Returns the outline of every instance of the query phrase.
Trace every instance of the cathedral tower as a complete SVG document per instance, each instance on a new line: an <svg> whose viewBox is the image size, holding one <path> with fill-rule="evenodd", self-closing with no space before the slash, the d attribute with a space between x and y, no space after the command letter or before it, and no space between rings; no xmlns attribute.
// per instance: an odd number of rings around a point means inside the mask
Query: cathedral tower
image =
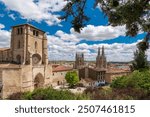
<svg viewBox="0 0 150 117"><path fill-rule="evenodd" d="M75 62L75 69L78 69L84 67L84 54L82 53L76 53Z"/></svg>
<svg viewBox="0 0 150 117"><path fill-rule="evenodd" d="M107 67L107 63L104 51L104 46L102 46L102 54L100 54L100 46L98 49L98 54L96 60L96 68L101 69L106 69Z"/></svg>
<svg viewBox="0 0 150 117"><path fill-rule="evenodd" d="M20 64L24 64L39 65L44 64L44 65L48 64L48 60L47 45L47 38L45 32L29 24L22 24L24 25L20 25L14 26L12 27L11 40L11 48L12 58L12 62Z"/></svg>

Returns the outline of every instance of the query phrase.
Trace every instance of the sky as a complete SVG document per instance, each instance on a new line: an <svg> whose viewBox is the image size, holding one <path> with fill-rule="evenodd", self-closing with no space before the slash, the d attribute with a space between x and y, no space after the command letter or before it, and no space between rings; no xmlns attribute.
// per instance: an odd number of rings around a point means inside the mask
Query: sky
<svg viewBox="0 0 150 117"><path fill-rule="evenodd" d="M104 14L99 7L94 9L93 6L94 0L88 0L86 4L86 8L85 12L90 18L90 19L86 26L82 29L80 33L75 32L71 25L70 20L66 21L64 20L60 20L59 17L63 14L62 9L66 4L66 0L0 0L0 48L6 47L10 47L10 41L11 27L20 24L28 23L33 25L43 30L47 33L48 43L48 48L49 60L75 60L75 52L83 52L86 60L94 60L96 59L98 47L105 46L105 54L107 58L107 61L127 62L133 60L134 56L134 53L136 49L136 44L144 38L145 34L141 32L135 37L127 37L125 34L126 31L125 26L121 26L113 27L108 24L108 18ZM146 54L150 53L149 49ZM148 60L150 60L150 56L148 56Z"/></svg>

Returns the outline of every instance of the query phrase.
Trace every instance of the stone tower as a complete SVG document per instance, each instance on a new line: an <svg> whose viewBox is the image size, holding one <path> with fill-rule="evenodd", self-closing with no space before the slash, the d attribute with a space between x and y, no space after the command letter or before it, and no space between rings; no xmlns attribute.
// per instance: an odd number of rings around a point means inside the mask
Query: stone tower
<svg viewBox="0 0 150 117"><path fill-rule="evenodd" d="M19 64L30 65L28 64L35 65L39 65L43 64L44 65L48 64L48 60L47 43L47 38L45 32L29 24L24 24L15 26L12 27L11 40L11 48L12 58L12 62Z"/></svg>
<svg viewBox="0 0 150 117"><path fill-rule="evenodd" d="M82 53L76 53L75 62L75 67L74 65L75 69L79 69L83 67L84 67L84 54Z"/></svg>
<svg viewBox="0 0 150 117"><path fill-rule="evenodd" d="M107 63L104 51L104 46L102 46L102 54L100 54L100 46L98 49L98 54L96 60L96 68L99 69L106 69L107 67Z"/></svg>

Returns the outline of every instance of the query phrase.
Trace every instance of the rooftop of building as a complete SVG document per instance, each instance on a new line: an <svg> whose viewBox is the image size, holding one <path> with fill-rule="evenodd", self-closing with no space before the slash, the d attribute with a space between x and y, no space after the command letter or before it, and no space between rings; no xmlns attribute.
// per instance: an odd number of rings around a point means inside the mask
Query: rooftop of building
<svg viewBox="0 0 150 117"><path fill-rule="evenodd" d="M131 72L130 69L124 69L114 68L112 67L107 69L107 73L122 73Z"/></svg>
<svg viewBox="0 0 150 117"><path fill-rule="evenodd" d="M122 73L131 72L129 66L125 67L116 67L115 65L113 66L109 66L106 68L97 68L94 66L86 66L82 68L89 68L94 70L95 71L106 71L106 73Z"/></svg>
<svg viewBox="0 0 150 117"><path fill-rule="evenodd" d="M20 24L13 26L12 27L12 28L22 26L26 25L34 28L44 33L46 32L44 31L39 28L37 28L37 27L32 25L28 23L23 23L25 24Z"/></svg>
<svg viewBox="0 0 150 117"><path fill-rule="evenodd" d="M67 66L59 65L52 65L52 71L55 72L68 71L72 70L73 68Z"/></svg>
<svg viewBox="0 0 150 117"><path fill-rule="evenodd" d="M0 48L0 52L1 51L9 50L11 48Z"/></svg>

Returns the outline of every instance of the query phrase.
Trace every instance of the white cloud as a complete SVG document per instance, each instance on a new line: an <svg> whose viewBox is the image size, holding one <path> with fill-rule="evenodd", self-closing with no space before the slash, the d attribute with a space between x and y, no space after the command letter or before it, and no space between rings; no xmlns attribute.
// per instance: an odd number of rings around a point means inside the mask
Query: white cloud
<svg viewBox="0 0 150 117"><path fill-rule="evenodd" d="M95 60L97 55L97 51L98 47L102 47L104 44L105 49L105 53L108 61L121 61L126 62L124 61L129 61L133 60L133 53L134 53L136 49L136 45L137 43L128 44L122 43L107 44L101 43L103 44L97 44L89 45L85 43L78 44L76 43L66 42L57 37L48 36L49 42L48 47L49 45L49 59L52 60L74 60L75 58L75 53L78 52L83 52L85 55L85 59L88 60ZM150 58L148 55L148 60L150 60ZM150 51L149 49L148 51Z"/></svg>
<svg viewBox="0 0 150 117"><path fill-rule="evenodd" d="M6 27L2 24L0 24L0 48L3 47L9 47L10 43L10 32L6 30L4 30L2 29Z"/></svg>
<svg viewBox="0 0 150 117"><path fill-rule="evenodd" d="M80 41L84 39L81 35L84 35L81 33L82 34L73 33L71 28L71 34L64 33L63 31L57 31L55 35L49 35L48 37L49 55L49 59L52 60L74 60L75 58L75 53L78 52L83 52L85 55L85 59L88 60L95 60L97 55L97 51L98 47L102 47L103 44L105 47L105 53L108 61L129 61L133 60L134 53L136 49L136 45L138 42L130 44L122 43L104 44L106 43L87 45L89 44L84 43L80 43ZM119 30L119 26L117 31L115 31L115 29L108 27L104 27L104 29L107 29L103 37L97 38L98 37L97 34L99 33L93 33L97 30L93 28L94 31L93 32L89 31L90 32L86 31L84 33L88 39L89 40L93 40L94 37L97 40L105 40L109 39L110 35L109 36L106 34L111 34L111 32L113 32L111 36L112 36L111 39L116 36L123 35L122 31ZM148 60L150 60L150 56L148 56ZM82 29L85 30L87 29ZM108 29L110 28L110 30ZM149 49L148 51L150 51ZM113 34L114 33L116 34ZM88 38L89 37L91 38Z"/></svg>
<svg viewBox="0 0 150 117"><path fill-rule="evenodd" d="M81 40L85 40L96 41L108 40L119 37L120 36L125 36L125 27L123 26L111 27L113 26L100 26L88 25L82 29L81 32L82 33L79 33L75 32L73 28L70 29L70 34L68 33L66 33L60 30L58 30L55 34L56 37L60 38L60 40L71 42L77 43L81 41Z"/></svg>
<svg viewBox="0 0 150 117"><path fill-rule="evenodd" d="M27 0L29 1L23 0L0 0L3 4L4 3L8 10L15 11L19 13L23 19L32 20L39 22L43 21L45 22L49 25L53 25L58 23L61 21L58 19L58 15L55 15L54 12L56 12L61 11L61 10L64 6L66 3L66 1L62 0L35 0L37 1L33 0Z"/></svg>
<svg viewBox="0 0 150 117"><path fill-rule="evenodd" d="M79 38L87 40L106 40L115 38L119 36L125 36L125 31L126 33L125 26L119 26L115 27L109 26L100 26L88 25L82 29L81 32L82 33L78 33L73 30L75 29L71 29L71 33L75 35Z"/></svg>

